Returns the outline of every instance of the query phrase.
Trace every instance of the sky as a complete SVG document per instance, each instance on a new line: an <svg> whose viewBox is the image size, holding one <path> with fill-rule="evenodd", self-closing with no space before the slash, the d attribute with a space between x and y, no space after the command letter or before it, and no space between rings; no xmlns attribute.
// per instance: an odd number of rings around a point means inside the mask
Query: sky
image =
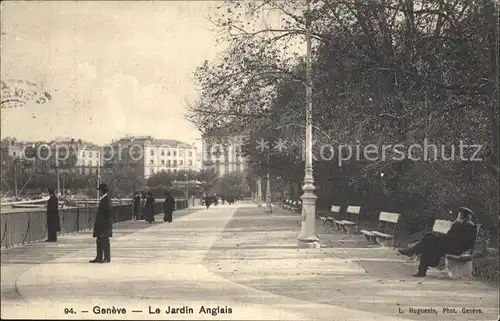
<svg viewBox="0 0 500 321"><path fill-rule="evenodd" d="M17 79L28 80L43 85L52 94L53 100L43 105L28 103L25 107L1 109L1 137L13 136L20 140L51 140L57 137L73 137L99 144L105 144L126 134L138 135L150 135L156 138L175 139L190 143L200 138L198 130L184 118L186 101L198 98L192 73L205 60L212 60L225 49L216 43L217 34L212 24L206 18L216 3L209 1L157 1L93 2L48 1L44 2L2 2L1 7L2 32L1 73L2 80Z"/></svg>

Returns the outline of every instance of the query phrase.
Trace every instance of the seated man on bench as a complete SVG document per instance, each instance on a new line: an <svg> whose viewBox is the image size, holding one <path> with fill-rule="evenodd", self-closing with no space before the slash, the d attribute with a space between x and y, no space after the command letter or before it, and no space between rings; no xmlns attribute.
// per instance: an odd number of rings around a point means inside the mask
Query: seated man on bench
<svg viewBox="0 0 500 321"><path fill-rule="evenodd" d="M461 206L457 218L453 223L449 231L443 235L438 235L431 232L424 235L421 241L412 247L405 249L399 249L398 251L401 255L410 256L421 254L420 262L417 273L412 276L417 277L425 277L429 266L438 266L440 258L448 254L459 255L472 248L475 242L477 229L472 220L473 214L471 210Z"/></svg>

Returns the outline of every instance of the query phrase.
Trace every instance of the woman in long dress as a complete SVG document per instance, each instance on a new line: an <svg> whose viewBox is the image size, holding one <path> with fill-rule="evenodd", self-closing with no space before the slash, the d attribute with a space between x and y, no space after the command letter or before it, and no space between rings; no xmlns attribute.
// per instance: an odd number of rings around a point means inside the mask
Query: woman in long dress
<svg viewBox="0 0 500 321"><path fill-rule="evenodd" d="M145 208L146 214L146 221L150 223L151 224L154 220L154 208L155 200L151 192L148 192L146 200Z"/></svg>
<svg viewBox="0 0 500 321"><path fill-rule="evenodd" d="M165 197L165 201L163 205L164 218L164 222L168 222L171 223L172 221L173 216L173 212L175 209L175 199L171 196L169 192L168 191L164 193Z"/></svg>

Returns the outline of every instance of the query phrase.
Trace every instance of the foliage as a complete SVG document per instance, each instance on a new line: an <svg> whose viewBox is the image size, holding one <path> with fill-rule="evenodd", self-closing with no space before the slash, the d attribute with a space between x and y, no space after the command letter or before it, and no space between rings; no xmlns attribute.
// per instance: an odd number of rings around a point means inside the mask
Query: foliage
<svg viewBox="0 0 500 321"><path fill-rule="evenodd" d="M245 178L245 174L240 172L231 172L233 173L228 173L220 177L216 185L214 186L213 191L218 195L222 195L227 196L231 195L240 196L238 195L244 196L250 194L250 189Z"/></svg>
<svg viewBox="0 0 500 321"><path fill-rule="evenodd" d="M496 234L498 227L498 64L498 8L492 0L425 1L419 2L396 0L373 2L352 0L331 1L312 1L312 12L306 13L303 1L225 2L214 22L224 34L223 40L230 44L230 49L219 61L203 64L195 74L202 90L202 97L197 108L192 108L192 121L202 130L233 126L250 137L242 152L248 157L252 174L262 176L269 166L272 175L293 183L300 183L303 176L302 144L305 119L304 59L298 53L308 17L312 23L312 33L315 44L312 51L313 93L314 154L315 180L320 206L328 206L335 202L362 203L374 213L381 209L400 211L404 214L405 224L410 230L431 224L436 217L446 217L457 206L469 205L476 213L477 219ZM426 145L424 141L437 146L439 158L418 161L408 156L397 158L395 151L388 150L385 157L370 161L363 155L339 165L340 145L359 146L361 151L369 144L375 144L380 152L383 146L401 144L406 148L414 144ZM255 151L255 143L260 137L273 142L280 138L288 142L287 148L279 151L268 149L267 154ZM461 143L482 145L477 162L461 160L457 152ZM336 153L330 161L320 160L322 144L330 144ZM261 15L270 22L272 13L278 16L278 26L259 24ZM452 145L456 150L455 160L444 160L442 156L443 145L448 156ZM468 148L462 156L470 158L475 150ZM424 157L425 151L421 150L416 156ZM271 118L272 126L265 120Z"/></svg>

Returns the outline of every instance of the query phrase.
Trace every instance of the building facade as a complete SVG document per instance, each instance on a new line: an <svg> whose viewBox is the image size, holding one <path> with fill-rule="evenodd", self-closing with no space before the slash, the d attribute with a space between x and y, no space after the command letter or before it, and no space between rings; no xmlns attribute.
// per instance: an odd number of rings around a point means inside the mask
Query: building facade
<svg viewBox="0 0 500 321"><path fill-rule="evenodd" d="M48 142L38 141L34 142L22 141L18 141L14 138L9 137L2 140L1 144L2 162L2 171L13 171L15 163L16 170L27 173L54 173L58 170L61 172L72 172L87 175L96 174L102 162L101 147L92 143L69 138L65 139L58 139Z"/></svg>
<svg viewBox="0 0 500 321"><path fill-rule="evenodd" d="M245 137L241 135L219 132L203 133L202 140L202 169L217 172L219 176L234 172L244 172L246 168L246 161L241 152L241 146Z"/></svg>
<svg viewBox="0 0 500 321"><path fill-rule="evenodd" d="M138 137L128 136L112 142L110 146L109 150L104 149L105 161L111 166L117 166L129 168L142 177L146 179L159 172L165 172L176 173L180 171L193 171L198 169L198 152L196 147L176 140L160 139L156 139L151 136L140 136ZM112 158L110 154L114 154Z"/></svg>

